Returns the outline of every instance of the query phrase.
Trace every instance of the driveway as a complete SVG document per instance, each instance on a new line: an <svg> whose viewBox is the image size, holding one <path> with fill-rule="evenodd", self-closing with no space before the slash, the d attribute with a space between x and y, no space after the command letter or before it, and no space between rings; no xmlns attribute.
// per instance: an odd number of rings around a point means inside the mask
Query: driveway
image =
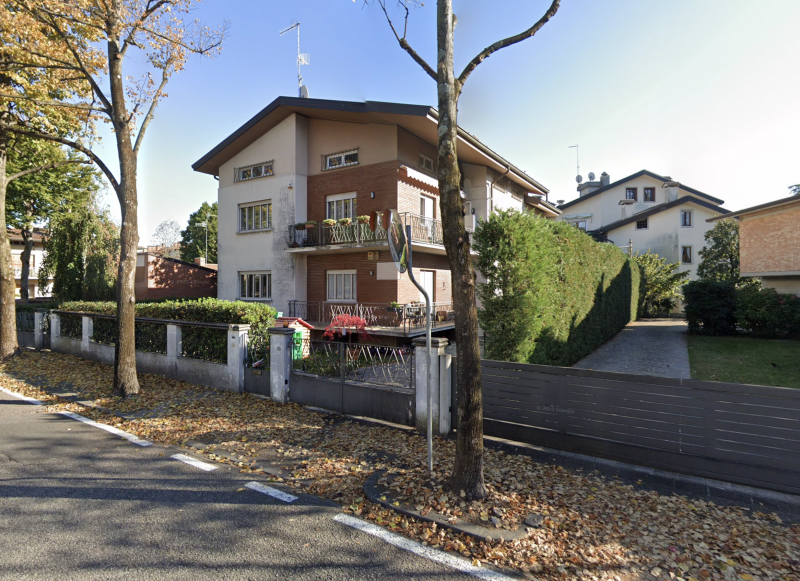
<svg viewBox="0 0 800 581"><path fill-rule="evenodd" d="M290 504L245 487L254 477L220 465L209 473L171 458L178 450L164 446L141 447L96 428L0 393L0 579L192 579L430 579L463 580L475 578L388 544L375 537L333 520L342 511L317 497L303 495Z"/></svg>
<svg viewBox="0 0 800 581"><path fill-rule="evenodd" d="M579 368L633 374L687 379L691 379L686 336L687 326L686 320L676 319L647 319L630 323L613 338L572 367Z"/></svg>

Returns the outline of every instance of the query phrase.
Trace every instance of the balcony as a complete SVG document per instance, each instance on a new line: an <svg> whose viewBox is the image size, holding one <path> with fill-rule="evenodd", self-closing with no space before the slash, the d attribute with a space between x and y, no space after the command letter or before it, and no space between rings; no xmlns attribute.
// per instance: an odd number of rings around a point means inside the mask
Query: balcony
<svg viewBox="0 0 800 581"><path fill-rule="evenodd" d="M320 330L326 328L337 315L343 314L361 317L367 322L367 331L374 334L415 335L424 333L426 324L425 305L416 303L393 307L389 304L373 303L348 303L332 301L301 301L293 300L288 303L290 317L299 317ZM440 330L454 327L453 302L437 302L432 304L432 330Z"/></svg>
<svg viewBox="0 0 800 581"><path fill-rule="evenodd" d="M319 224L309 227L298 229L294 226L289 227L286 238L288 246L292 249L311 249L340 246L387 246L387 233L379 225L373 233L368 224L355 223L349 224L336 224L332 225ZM411 242L436 246L443 246L443 231L441 221L410 213L400 214L403 225L411 225Z"/></svg>

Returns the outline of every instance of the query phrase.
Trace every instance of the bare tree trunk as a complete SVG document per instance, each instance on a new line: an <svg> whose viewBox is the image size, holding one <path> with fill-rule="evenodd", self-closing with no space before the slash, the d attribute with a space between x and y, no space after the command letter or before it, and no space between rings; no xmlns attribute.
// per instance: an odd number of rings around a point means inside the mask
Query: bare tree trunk
<svg viewBox="0 0 800 581"><path fill-rule="evenodd" d="M117 284L118 328L118 337L115 347L115 363L113 392L115 396L127 397L139 393L139 385L136 367L135 344L135 274L138 240L137 157L133 149L126 107L119 39L114 40L114 23L110 23L108 48L109 78L113 108L113 121L120 165L120 180L116 191L120 204L122 221L120 235L120 259ZM114 3L114 13L120 14L119 1Z"/></svg>
<svg viewBox="0 0 800 581"><path fill-rule="evenodd" d="M30 265L30 259L33 247L32 232L27 226L21 229L24 245L23 251L21 255L20 299L21 302L26 304L29 303L29 287Z"/></svg>
<svg viewBox="0 0 800 581"><path fill-rule="evenodd" d="M460 90L453 71L453 27L452 0L439 0L437 18L438 55L437 74L439 116L438 125L439 138L438 173L444 243L451 268L458 364L457 377L459 423L454 470L449 484L456 493L463 490L469 500L487 497L483 474L483 433L482 394L477 312L475 300L475 271L470 255L470 241L464 225L460 186L461 177L457 161L457 106Z"/></svg>
<svg viewBox="0 0 800 581"><path fill-rule="evenodd" d="M7 145L4 140L0 145L0 361L18 352L18 346L16 328L15 285L11 257L11 252L6 223L6 195L8 182L6 178L7 154Z"/></svg>

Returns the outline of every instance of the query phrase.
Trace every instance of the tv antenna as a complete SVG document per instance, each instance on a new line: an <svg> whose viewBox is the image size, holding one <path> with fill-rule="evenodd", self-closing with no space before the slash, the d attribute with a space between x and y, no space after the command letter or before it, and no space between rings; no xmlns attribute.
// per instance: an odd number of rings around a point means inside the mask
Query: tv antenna
<svg viewBox="0 0 800 581"><path fill-rule="evenodd" d="M300 22L296 22L285 28L279 32L279 36L283 36L292 30L297 29L297 46L298 54L297 58L298 76L298 93L300 98L308 98L308 89L302 83L303 80L301 74L301 66L306 65L310 65L310 53L300 53Z"/></svg>
<svg viewBox="0 0 800 581"><path fill-rule="evenodd" d="M580 175L579 154L579 144L574 144L576 145L568 146L568 148L576 148L577 173L576 178L576 182L580 184L582 181L582 176Z"/></svg>

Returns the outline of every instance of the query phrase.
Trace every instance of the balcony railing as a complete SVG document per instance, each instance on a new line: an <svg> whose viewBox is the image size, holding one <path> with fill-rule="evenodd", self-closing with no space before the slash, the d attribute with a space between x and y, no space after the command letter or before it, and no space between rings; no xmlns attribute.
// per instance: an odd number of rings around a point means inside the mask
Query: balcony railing
<svg viewBox="0 0 800 581"><path fill-rule="evenodd" d="M293 300L288 303L290 317L298 317L317 326L327 326L338 315L344 314L359 317L365 320L368 328L382 327L405 332L421 329L425 327L425 304L405 304L396 307L383 303L347 303L332 301L301 301ZM452 326L454 322L452 302L437 302L432 304L432 328Z"/></svg>
<svg viewBox="0 0 800 581"><path fill-rule="evenodd" d="M293 225L289 227L287 235L287 243L291 248L325 246L341 244L358 244L374 242L384 242L387 238L386 231L379 225L374 232L369 228L368 224L353 223L348 225L338 224L332 225L318 224L313 226L299 229ZM413 242L439 245L443 245L443 231L441 221L410 213L401 214L404 225L411 225L411 238Z"/></svg>

